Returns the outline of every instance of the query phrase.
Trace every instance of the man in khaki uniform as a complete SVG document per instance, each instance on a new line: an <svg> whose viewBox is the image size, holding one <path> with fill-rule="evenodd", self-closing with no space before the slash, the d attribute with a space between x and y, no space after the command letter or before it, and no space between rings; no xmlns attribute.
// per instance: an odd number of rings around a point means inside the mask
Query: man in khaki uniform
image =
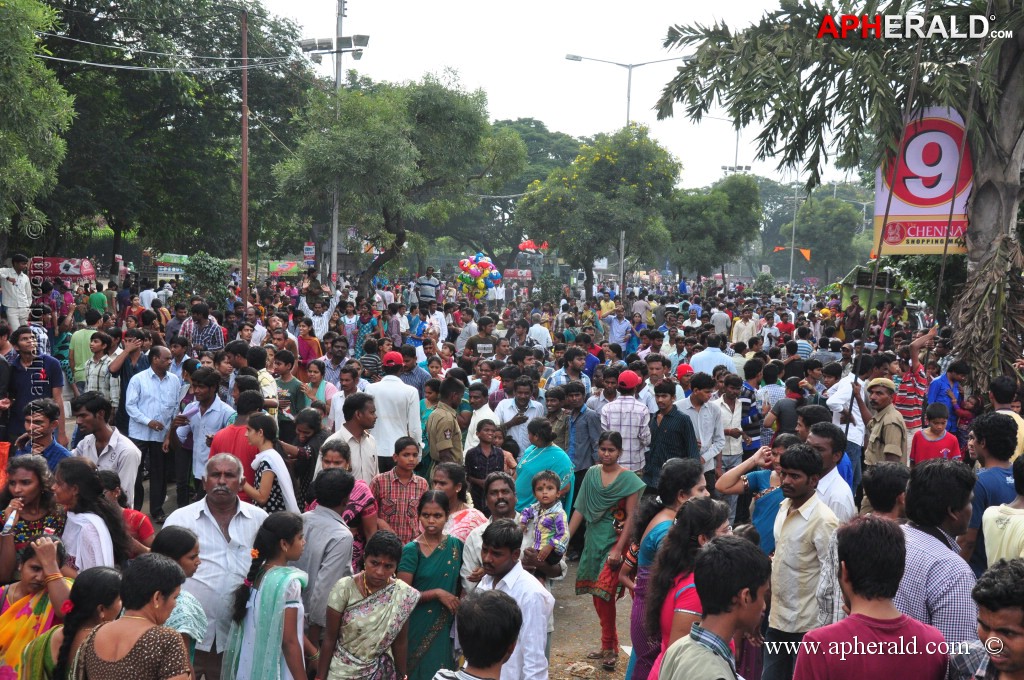
<svg viewBox="0 0 1024 680"><path fill-rule="evenodd" d="M883 462L897 462L907 466L909 462L905 420L892 403L896 390L894 382L887 378L875 378L868 383L868 397L871 408L875 411L875 415L868 423L867 445L864 450L865 465L869 467ZM862 500L860 512L866 514L872 510L866 494Z"/></svg>
<svg viewBox="0 0 1024 680"><path fill-rule="evenodd" d="M442 382L438 405L428 418L426 425L426 430L430 456L437 463L454 462L460 465L464 464L461 430L457 421L456 409L461 402L466 387L457 378L447 378Z"/></svg>

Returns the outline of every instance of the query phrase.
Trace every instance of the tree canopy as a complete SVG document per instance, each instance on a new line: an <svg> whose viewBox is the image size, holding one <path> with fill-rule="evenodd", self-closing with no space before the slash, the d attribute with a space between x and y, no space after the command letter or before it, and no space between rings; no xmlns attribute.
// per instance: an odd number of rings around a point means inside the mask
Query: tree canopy
<svg viewBox="0 0 1024 680"><path fill-rule="evenodd" d="M0 231L5 232L12 226L30 227L26 236L33 237L41 217L34 209L33 201L49 192L56 180L58 167L65 155L66 145L62 136L73 119L72 99L60 85L52 72L34 55L40 45L36 33L53 30L55 14L38 0L8 0L0 4L0 102Z"/></svg>
<svg viewBox="0 0 1024 680"><path fill-rule="evenodd" d="M281 162L275 170L284 194L323 205L336 187L341 198L342 220L355 225L358 236L382 250L359 276L359 288L365 292L379 269L402 252L411 230L420 233L443 224L474 206L471 189L480 184L502 181L521 172L525 152L518 136L492 130L486 115L486 97L482 91L466 91L455 82L445 82L433 75L419 81L400 85L384 83L314 97L300 120L302 132L293 156Z"/></svg>
<svg viewBox="0 0 1024 680"><path fill-rule="evenodd" d="M664 212L673 195L680 165L671 154L651 138L645 126L632 124L611 135L598 135L592 143L581 147L577 156L569 167L553 169L545 180L532 182L529 193L519 204L518 215L531 239L549 241L570 265L585 270L587 290L592 285L594 260L619 252L620 231L627 231L625 257L653 258L665 252L671 237L664 223Z"/></svg>

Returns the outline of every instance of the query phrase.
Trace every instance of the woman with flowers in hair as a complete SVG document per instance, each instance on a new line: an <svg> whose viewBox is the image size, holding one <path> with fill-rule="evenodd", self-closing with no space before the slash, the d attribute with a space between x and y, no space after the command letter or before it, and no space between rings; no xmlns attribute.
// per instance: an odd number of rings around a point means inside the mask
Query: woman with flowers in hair
<svg viewBox="0 0 1024 680"><path fill-rule="evenodd" d="M305 657L312 665L319 661L319 650L304 636L304 610L301 590L307 585L307 574L287 565L301 556L305 544L302 516L289 512L277 512L270 515L262 524L255 537L250 569L244 581L234 592L231 631L222 666L222 679L227 680L304 680L306 676Z"/></svg>
<svg viewBox="0 0 1024 680"><path fill-rule="evenodd" d="M70 594L61 607L63 625L57 625L28 644L25 648L21 659L20 677L36 680L51 680L78 677L77 670L78 652L91 632L100 624L116 619L122 610L122 603L120 595L121 573L112 567L95 567L82 572L71 587Z"/></svg>

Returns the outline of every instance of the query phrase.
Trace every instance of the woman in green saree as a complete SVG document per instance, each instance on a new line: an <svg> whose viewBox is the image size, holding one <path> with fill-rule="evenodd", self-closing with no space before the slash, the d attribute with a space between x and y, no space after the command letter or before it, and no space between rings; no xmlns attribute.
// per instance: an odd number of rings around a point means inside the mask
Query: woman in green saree
<svg viewBox="0 0 1024 680"><path fill-rule="evenodd" d="M397 577L421 593L420 600L409 620L408 680L431 680L441 668L455 670L450 630L459 603L458 594L463 547L462 541L442 533L449 513L449 503L447 495L439 491L426 491L419 501L418 512L423 533L404 547Z"/></svg>
<svg viewBox="0 0 1024 680"><path fill-rule="evenodd" d="M332 589L328 602L327 616L317 675L325 680L395 680L406 675L408 630L407 623L420 597L420 593L404 582L394 577L404 548L395 533L378 530L365 545L363 572L339 580Z"/></svg>
<svg viewBox="0 0 1024 680"><path fill-rule="evenodd" d="M588 658L601 659L605 670L614 670L618 653L615 602L620 593L618 573L623 563L623 554L629 539L629 532L624 530L629 524L645 485L636 474L625 469L618 462L622 449L622 439L619 432L602 432L597 443L599 463L588 470L581 485L569 527L570 535L575 534L583 522L587 522L584 549L577 569L576 594L591 594L601 625L601 649L588 654Z"/></svg>
<svg viewBox="0 0 1024 680"><path fill-rule="evenodd" d="M61 574L59 566L66 557L63 545L46 535L36 539L23 548L20 555L20 580L0 588L0 677L5 677L3 668L18 670L23 650L28 643L48 631L63 618L62 609L68 597L72 581ZM6 670L7 678L12 676L11 670Z"/></svg>
<svg viewBox="0 0 1024 680"><path fill-rule="evenodd" d="M122 606L120 595L121 573L112 567L95 567L81 572L71 588L70 594L63 608L66 612L63 626L56 626L31 642L24 648L18 677L24 680L52 680L77 677L77 653L94 628L102 623L116 619L121 612Z"/></svg>

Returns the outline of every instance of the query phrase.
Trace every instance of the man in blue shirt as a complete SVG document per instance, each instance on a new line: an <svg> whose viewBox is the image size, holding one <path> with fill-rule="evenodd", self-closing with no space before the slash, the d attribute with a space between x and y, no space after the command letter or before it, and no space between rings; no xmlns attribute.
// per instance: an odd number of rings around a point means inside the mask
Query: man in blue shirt
<svg viewBox="0 0 1024 680"><path fill-rule="evenodd" d="M931 383L928 393L927 404L941 403L947 406L949 414L946 430L954 435L958 433L958 422L954 410L959 407L960 393L959 384L969 376L971 367L963 360L951 363L945 373Z"/></svg>
<svg viewBox="0 0 1024 680"><path fill-rule="evenodd" d="M150 367L131 378L126 397L125 406L129 420L129 437L142 453L144 462L148 457L150 474L150 516L154 523L162 522L165 517L163 506L166 496L167 481L173 472L174 457L168 454L171 421L178 409L181 380L169 371L171 360L170 350L162 346L155 346L150 351ZM144 494L141 475L137 477L134 504L136 510L141 510Z"/></svg>
<svg viewBox="0 0 1024 680"><path fill-rule="evenodd" d="M41 398L29 402L25 408L24 422L26 433L19 440L19 446L14 455L36 454L44 457L51 471L55 470L60 461L72 455L67 449L55 440L54 435L58 426L61 408L52 398Z"/></svg>
<svg viewBox="0 0 1024 680"><path fill-rule="evenodd" d="M8 435L9 441L14 442L25 432L25 418L26 408L29 403L40 398L52 398L58 405L63 403L62 391L64 384L63 374L59 362L48 354L38 354L36 336L28 326L23 326L12 331L9 340L17 351L17 355L10 367L9 392L11 401ZM64 411L59 408L57 438L62 445L67 446L69 442L64 427Z"/></svg>
<svg viewBox="0 0 1024 680"><path fill-rule="evenodd" d="M968 444L972 453L985 468L978 472L972 500L972 514L966 533L959 539L962 557L968 562L976 576L980 576L988 566L987 556L982 528L982 518L987 508L1011 502L1016 498L1011 459L1016 449L1017 435L1017 424L1010 416L998 413L987 413L975 418L968 439Z"/></svg>

